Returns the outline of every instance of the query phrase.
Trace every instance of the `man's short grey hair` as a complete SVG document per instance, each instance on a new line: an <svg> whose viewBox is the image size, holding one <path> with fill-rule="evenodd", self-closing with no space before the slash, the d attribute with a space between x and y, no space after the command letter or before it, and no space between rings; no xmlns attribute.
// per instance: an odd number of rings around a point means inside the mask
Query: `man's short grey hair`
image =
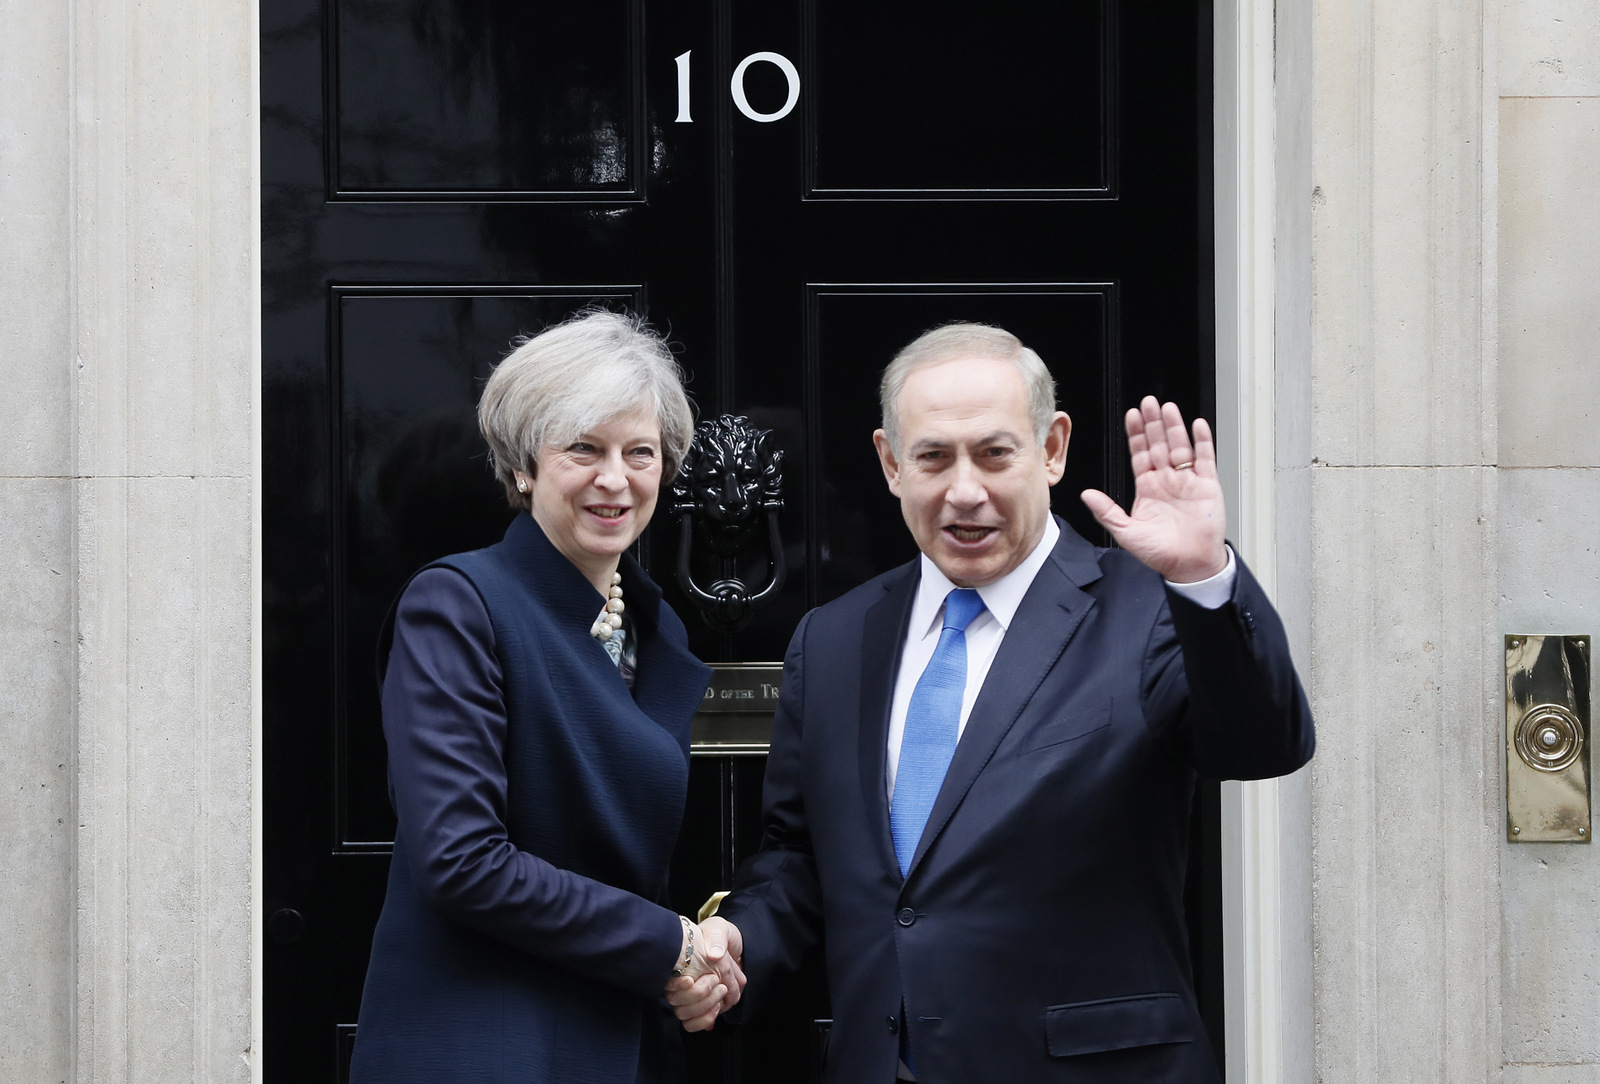
<svg viewBox="0 0 1600 1084"><path fill-rule="evenodd" d="M664 486L673 479L694 434L694 417L683 387L683 372L664 340L640 316L588 309L519 342L493 370L478 403L478 425L490 449L492 467L514 508L530 507L529 495L517 493L515 471L535 476L539 451L548 446L563 446L612 417L644 409L654 414L660 428Z"/></svg>
<svg viewBox="0 0 1600 1084"><path fill-rule="evenodd" d="M1022 376L1036 443L1042 446L1056 408L1056 390L1054 380L1039 355L1011 333L999 327L977 323L950 323L925 332L899 351L884 372L880 384L880 400L883 430L896 457L901 453L898 399L910 374L921 367L964 358L985 358L1012 362Z"/></svg>

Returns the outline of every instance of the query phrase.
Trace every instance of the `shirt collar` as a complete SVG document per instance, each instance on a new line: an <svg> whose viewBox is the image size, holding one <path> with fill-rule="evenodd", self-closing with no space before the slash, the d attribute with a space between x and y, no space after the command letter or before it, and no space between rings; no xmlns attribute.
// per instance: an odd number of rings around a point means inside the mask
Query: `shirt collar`
<svg viewBox="0 0 1600 1084"><path fill-rule="evenodd" d="M1025 594L1059 539L1060 531L1053 516L1048 516L1042 538L1025 560L1010 572L993 582L977 589L988 613L992 614L1003 630L1007 630ZM909 631L912 636L924 638L936 632L934 623L940 615L945 598L955 586L924 553L920 558L921 577L910 618Z"/></svg>

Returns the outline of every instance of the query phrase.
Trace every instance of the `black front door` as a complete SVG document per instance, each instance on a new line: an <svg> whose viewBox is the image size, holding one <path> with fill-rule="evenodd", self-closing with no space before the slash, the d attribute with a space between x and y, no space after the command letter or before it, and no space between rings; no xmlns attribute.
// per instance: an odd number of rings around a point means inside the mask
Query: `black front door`
<svg viewBox="0 0 1600 1084"><path fill-rule="evenodd" d="M1176 399L1188 413L1212 414L1209 2L1123 5L1116 0L887 4L818 0L596 0L563 6L512 0L282 0L262 6L265 624L266 1074L274 1082L340 1080L353 1033L372 926L381 902L392 828L372 667L374 632L399 583L422 561L496 540L509 515L485 468L471 413L483 376L512 340L591 302L639 309L680 346L700 415L746 414L786 452L781 536L790 572L783 594L738 635L711 632L672 582L678 535L663 505L640 553L689 625L700 656L721 663L778 661L799 615L914 553L871 450L877 376L893 351L924 328L956 318L1003 324L1036 348L1056 374L1075 435L1055 509L1093 539L1101 536L1075 496L1085 486L1126 489L1119 415L1141 393ZM687 913L726 881L755 836L762 758L709 752L697 758L672 892ZM695 1080L809 1080L808 1047L827 1013L813 974L765 1021L694 1043ZM1221 1021L1216 861L1198 867L1196 918L1214 932L1196 940L1203 1005Z"/></svg>

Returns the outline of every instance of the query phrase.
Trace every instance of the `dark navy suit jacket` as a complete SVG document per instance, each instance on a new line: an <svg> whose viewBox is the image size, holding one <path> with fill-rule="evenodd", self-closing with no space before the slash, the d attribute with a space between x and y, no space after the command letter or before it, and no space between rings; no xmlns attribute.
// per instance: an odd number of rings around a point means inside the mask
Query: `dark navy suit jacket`
<svg viewBox="0 0 1600 1084"><path fill-rule="evenodd" d="M789 646L766 778L763 849L745 865L721 911L744 935L747 1009L757 1007L764 989L796 965L824 932L833 1015L825 1079L850 1084L889 1084L895 1077L900 1028L909 1026L915 1066L922 1084L971 1084L978 1081L1196 1084L1219 1079L1193 995L1183 903L1191 801L1195 777L1261 778L1290 772L1307 762L1314 748L1312 721L1277 615L1241 562L1231 602L1209 611L1167 592L1160 577L1123 551L1096 549L1062 523L1062 536L1021 602L970 715L906 878L898 870L890 833L884 767L890 702L919 570L914 561L806 615Z"/></svg>
<svg viewBox="0 0 1600 1084"><path fill-rule="evenodd" d="M633 694L589 630L602 601L593 586L550 543L530 516L519 515L497 546L444 559L412 579L398 605L383 683L383 716L397 829L390 877L364 990L351 1076L355 1084L467 1082L534 1084L666 1082L682 1078L676 1029L661 1000L682 940L680 921L661 901L687 788L689 727L710 672L687 652L684 628L637 564L625 556L620 571L639 650Z"/></svg>

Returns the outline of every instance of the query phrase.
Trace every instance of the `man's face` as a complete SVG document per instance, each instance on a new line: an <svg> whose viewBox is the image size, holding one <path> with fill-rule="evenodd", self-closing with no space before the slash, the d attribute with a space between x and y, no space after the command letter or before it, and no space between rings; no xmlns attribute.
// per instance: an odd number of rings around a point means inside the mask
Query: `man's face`
<svg viewBox="0 0 1600 1084"><path fill-rule="evenodd" d="M904 518L919 547L951 581L964 588L987 585L1015 569L1040 541L1049 512L1049 489L1063 476L1071 419L1059 410L1053 416L1042 448L1034 438L1022 375L1010 361L976 357L937 362L912 371L899 396L901 448L897 457L880 428L873 436L890 490L900 499Z"/></svg>

